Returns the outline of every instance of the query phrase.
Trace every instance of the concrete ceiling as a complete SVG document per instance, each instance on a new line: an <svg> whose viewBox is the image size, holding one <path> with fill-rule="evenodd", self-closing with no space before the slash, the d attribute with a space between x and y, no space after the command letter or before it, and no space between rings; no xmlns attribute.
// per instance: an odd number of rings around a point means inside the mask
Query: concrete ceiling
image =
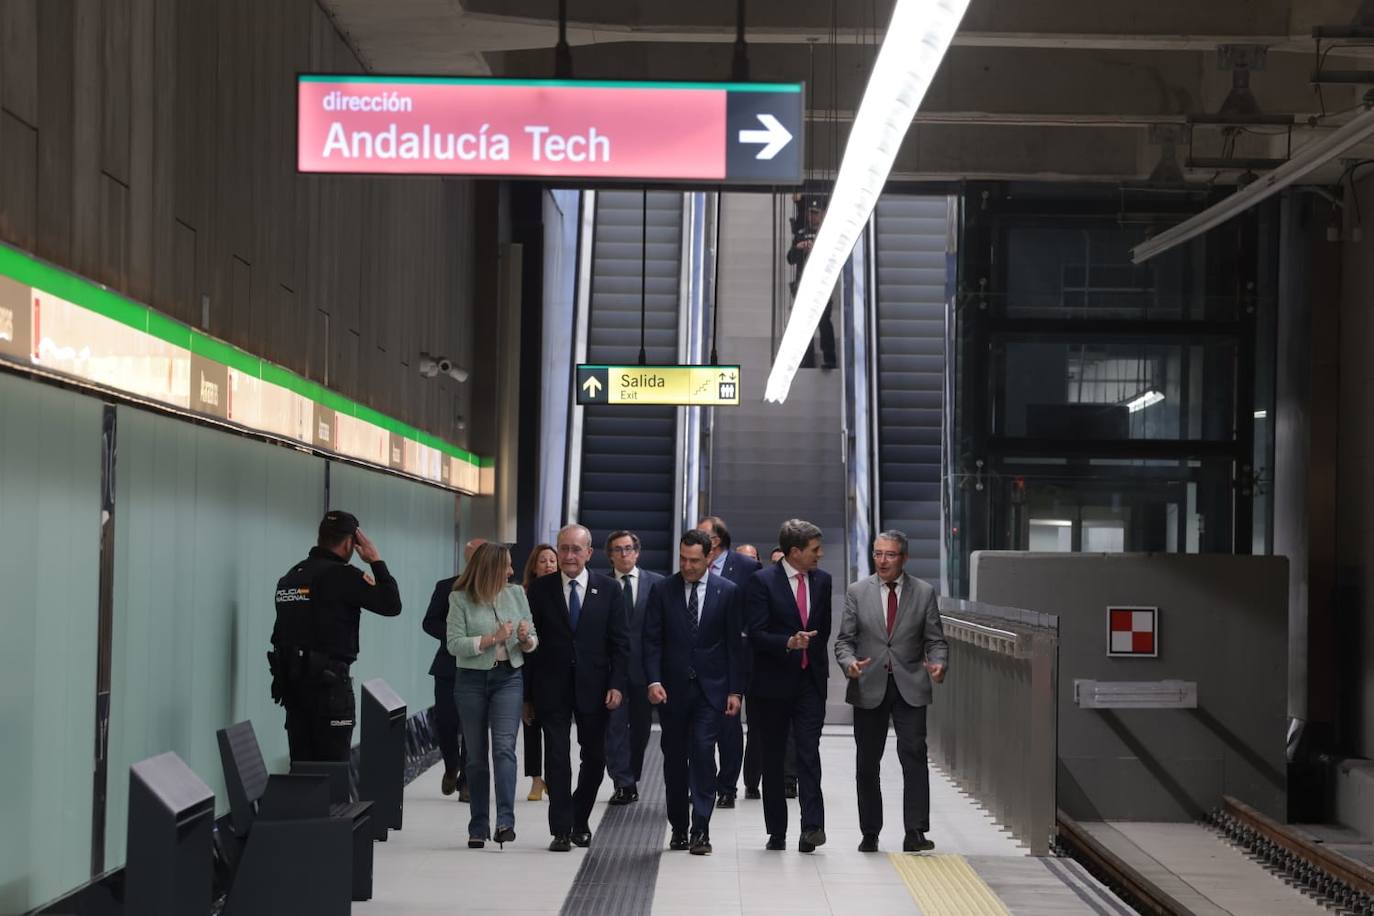
<svg viewBox="0 0 1374 916"><path fill-rule="evenodd" d="M1343 122L1370 86L1325 86L1320 98L1309 80L1316 61L1312 27L1347 25L1374 11L1374 0L975 0L908 136L893 172L897 177L940 179L968 177L1144 180L1159 161L1161 134L1150 125L1181 125L1188 115L1216 113L1232 87L1232 71L1220 68L1219 46L1256 44L1267 49L1263 65L1250 76L1254 96L1265 113L1296 115L1295 147ZM552 76L558 0L320 0L370 72L529 77ZM809 161L816 175L829 173L843 145L893 0L745 0L750 79L805 81L810 111ZM657 0L568 0L568 36L576 78L726 80L731 76L736 6L731 0L668 3ZM1257 126L1233 139L1235 156L1283 157L1290 141L1285 131ZM1178 139L1180 165L1192 154L1213 157L1222 154L1223 135L1217 128L1197 128ZM1374 45L1337 47L1325 60L1327 68L1374 69ZM1233 182L1242 170L1184 169L1189 180ZM1334 180L1341 168L1335 164L1317 180ZM1374 155L1374 143L1350 156Z"/></svg>

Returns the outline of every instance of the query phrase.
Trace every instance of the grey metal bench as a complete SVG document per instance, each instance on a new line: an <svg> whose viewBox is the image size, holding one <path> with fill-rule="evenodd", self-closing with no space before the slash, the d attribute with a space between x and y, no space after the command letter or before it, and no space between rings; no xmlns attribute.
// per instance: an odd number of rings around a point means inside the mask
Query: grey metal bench
<svg viewBox="0 0 1374 916"><path fill-rule="evenodd" d="M237 849L224 916L247 914L349 913L352 900L370 900L372 881L372 845L371 802L349 802L347 764L297 764L292 774L269 774L251 723L244 721L216 732L230 806L230 822Z"/></svg>

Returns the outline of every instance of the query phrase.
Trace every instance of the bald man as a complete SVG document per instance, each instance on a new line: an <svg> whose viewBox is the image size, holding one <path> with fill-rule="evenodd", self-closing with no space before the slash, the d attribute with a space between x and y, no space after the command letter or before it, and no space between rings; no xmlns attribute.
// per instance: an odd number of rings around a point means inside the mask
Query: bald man
<svg viewBox="0 0 1374 916"><path fill-rule="evenodd" d="M586 569L593 552L590 530L571 524L558 533L556 545L560 573L535 579L527 596L535 629L540 638L539 649L525 658L527 692L543 731L545 751L545 778L548 786L551 851L566 852L574 845L585 848L591 843L590 817L605 771L605 738L609 714L622 703L630 648L621 587L611 578ZM581 761L576 791L572 791L570 730L575 720Z"/></svg>
<svg viewBox="0 0 1374 916"><path fill-rule="evenodd" d="M437 580L422 626L425 632L440 642L429 670L435 684L434 725L444 764L444 773L441 780L441 793L446 796L458 792L460 801L468 801L465 773L466 767L466 754L461 739L461 723L454 696L456 673L456 663L446 646L446 622L449 609L449 598L456 576ZM477 548L488 542L479 537L469 540L464 546L464 565L470 560Z"/></svg>

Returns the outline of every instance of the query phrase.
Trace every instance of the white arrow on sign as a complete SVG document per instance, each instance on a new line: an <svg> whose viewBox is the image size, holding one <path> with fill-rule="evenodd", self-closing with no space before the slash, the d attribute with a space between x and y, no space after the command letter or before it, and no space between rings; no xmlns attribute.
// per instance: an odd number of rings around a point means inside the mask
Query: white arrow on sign
<svg viewBox="0 0 1374 916"><path fill-rule="evenodd" d="M584 382L582 386L590 398L595 399L602 385L595 376L591 376Z"/></svg>
<svg viewBox="0 0 1374 916"><path fill-rule="evenodd" d="M738 141L745 144L756 143L765 144L756 155L757 160L772 160L794 137L775 116L766 113L756 115L764 130L752 129L739 130Z"/></svg>

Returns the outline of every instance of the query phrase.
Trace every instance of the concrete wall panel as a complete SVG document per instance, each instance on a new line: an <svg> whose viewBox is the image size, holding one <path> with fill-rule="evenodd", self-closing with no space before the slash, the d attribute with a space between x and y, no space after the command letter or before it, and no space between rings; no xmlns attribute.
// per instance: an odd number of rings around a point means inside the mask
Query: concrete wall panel
<svg viewBox="0 0 1374 916"><path fill-rule="evenodd" d="M1281 820L1286 816L1286 781L1288 566L1285 558L1220 555L1100 555L984 551L973 554L972 598L990 604L1025 608L1059 615L1059 805L1072 817L1091 820L1191 821L1219 803L1226 792ZM1187 680L1198 684L1197 709L1081 709L1073 702L1074 679L1113 681ZM1112 604L1158 607L1158 658L1109 658L1106 650L1107 608Z"/></svg>

